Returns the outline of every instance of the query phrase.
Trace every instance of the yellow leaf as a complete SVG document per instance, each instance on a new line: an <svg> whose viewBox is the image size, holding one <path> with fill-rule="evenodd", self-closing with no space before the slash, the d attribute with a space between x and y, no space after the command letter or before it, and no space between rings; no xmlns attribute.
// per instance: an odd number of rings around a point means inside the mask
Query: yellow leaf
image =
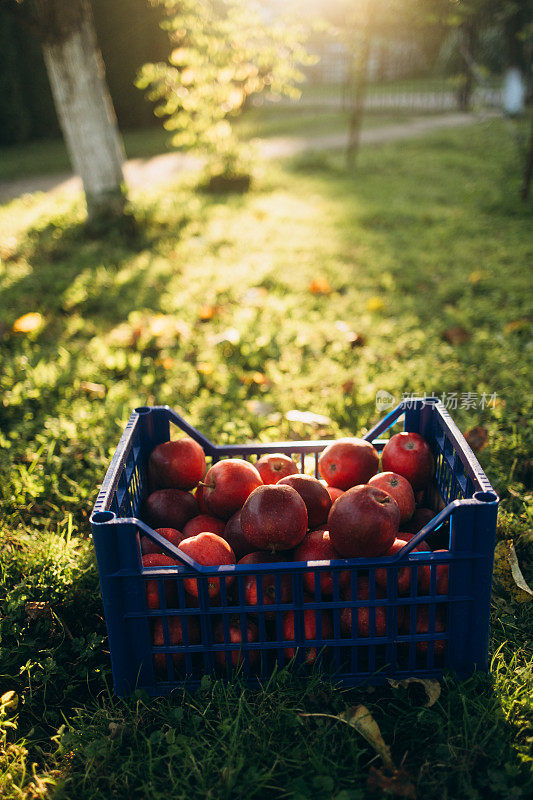
<svg viewBox="0 0 533 800"><path fill-rule="evenodd" d="M470 273L469 278L470 283L474 285L481 281L485 276L486 274L484 271L480 270L474 270L474 271Z"/></svg>
<svg viewBox="0 0 533 800"><path fill-rule="evenodd" d="M193 83L195 79L195 71L189 67L182 71L180 75L181 84L185 86L189 85Z"/></svg>
<svg viewBox="0 0 533 800"><path fill-rule="evenodd" d="M383 300L378 296L373 296L368 299L366 305L367 310L371 312L377 312L382 311L385 307Z"/></svg>
<svg viewBox="0 0 533 800"><path fill-rule="evenodd" d="M396 769L390 753L390 749L383 739L379 727L372 716L369 709L362 705L353 707L338 715L334 715L322 713L300 713L299 716L304 717L321 717L331 719L345 723L354 728L373 748L381 757L384 767L394 773Z"/></svg>
<svg viewBox="0 0 533 800"><path fill-rule="evenodd" d="M504 329L506 333L511 333L517 331L525 330L529 328L531 323L526 319L523 318L510 321L505 325Z"/></svg>
<svg viewBox="0 0 533 800"><path fill-rule="evenodd" d="M289 421L294 422L299 422L304 424L317 425L327 425L331 424L331 419L327 416L314 413L315 412L300 411L296 409L292 409L285 414L285 418Z"/></svg>
<svg viewBox="0 0 533 800"><path fill-rule="evenodd" d="M268 380L264 374L260 372L254 372L252 376L252 382L258 385L262 385L268 382Z"/></svg>
<svg viewBox="0 0 533 800"><path fill-rule="evenodd" d="M207 362L200 362L197 366L197 371L202 375L209 375L213 373L214 369L213 365L211 363Z"/></svg>
<svg viewBox="0 0 533 800"><path fill-rule="evenodd" d="M4 710L13 711L17 710L19 697L13 690L11 690L4 693L0 698L0 707Z"/></svg>
<svg viewBox="0 0 533 800"><path fill-rule="evenodd" d="M13 331L19 333L30 333L37 330L41 327L43 320L42 315L38 312L30 312L18 318L13 325Z"/></svg>
<svg viewBox="0 0 533 800"><path fill-rule="evenodd" d="M106 393L106 387L102 384L86 381L81 381L80 388L90 396L94 396L104 398Z"/></svg>
<svg viewBox="0 0 533 800"><path fill-rule="evenodd" d="M215 316L216 310L214 306L207 304L203 304L200 308L198 312L198 318L202 321L209 321Z"/></svg>
<svg viewBox="0 0 533 800"><path fill-rule="evenodd" d="M359 732L380 756L385 767L391 771L395 771L395 766L392 760L389 747L385 742L378 726L369 710L364 705L360 705L350 709L340 715L340 719L344 721Z"/></svg>
<svg viewBox="0 0 533 800"><path fill-rule="evenodd" d="M312 294L321 295L327 295L332 292L332 288L328 280L324 277L320 277L313 280L309 285L309 290Z"/></svg>
<svg viewBox="0 0 533 800"><path fill-rule="evenodd" d="M504 540L496 543L494 566L494 583L496 587L512 597L515 601L524 603L533 601L533 591L529 586L525 580L520 569L513 542L510 540Z"/></svg>

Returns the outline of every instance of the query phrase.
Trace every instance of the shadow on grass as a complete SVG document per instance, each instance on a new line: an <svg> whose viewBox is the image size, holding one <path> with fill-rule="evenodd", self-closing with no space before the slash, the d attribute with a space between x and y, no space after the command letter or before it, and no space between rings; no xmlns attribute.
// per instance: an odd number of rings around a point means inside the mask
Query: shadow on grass
<svg viewBox="0 0 533 800"><path fill-rule="evenodd" d="M344 690L315 675L306 682L283 669L264 692L246 689L238 680L228 685L206 679L204 687L191 696L179 690L170 698L151 700L141 695L123 701L103 696L98 705L78 711L61 732L54 764L62 778L52 796L84 798L126 797L126 785L155 798L168 794L193 798L252 797L316 797L326 800L333 797L366 797L365 787L371 765L382 767L372 747L355 731L335 719L302 718L301 713L338 715L354 705L365 704L376 721L396 763L410 774L418 800L446 797L496 800L526 797L533 784L527 761L520 758L516 748L516 733L506 719L509 712L498 676L475 675L462 684L445 677L441 697L432 708L425 707L427 697L420 685L402 689L385 687Z"/></svg>

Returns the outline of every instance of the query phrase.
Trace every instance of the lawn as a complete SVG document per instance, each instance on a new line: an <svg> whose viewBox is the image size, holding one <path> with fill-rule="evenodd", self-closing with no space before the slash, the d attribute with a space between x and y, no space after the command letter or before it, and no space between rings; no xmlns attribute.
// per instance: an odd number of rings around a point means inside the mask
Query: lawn
<svg viewBox="0 0 533 800"><path fill-rule="evenodd" d="M376 754L356 731L333 719L300 717L300 712L338 714L361 702L371 711L396 762L408 772L419 799L475 800L528 797L532 793L533 693L532 603L520 603L497 586L492 599L491 670L461 683L446 674L439 700L427 709L423 692L391 688L343 690L317 675L309 684L282 669L261 692L206 679L200 691L153 702L141 695L120 701L112 696L109 657L88 520L99 484L132 407L167 402L216 442L328 437L362 433L378 420L375 392L458 394L458 408L450 411L463 431L483 425L489 438L477 456L502 499L498 538L513 539L526 580L532 581L532 371L530 274L533 206L517 202L520 165L515 143L502 122L494 121L409 142L363 150L357 172L345 174L340 154L317 154L259 166L254 190L245 196L215 197L198 191L191 176L166 191L141 192L133 198L142 233L128 244L112 233L103 242L84 237L82 203L62 194L20 199L0 209L0 388L0 569L5 590L1 596L0 696L11 690L18 696L0 709L0 793L3 798L269 798L358 800L367 796L367 779ZM332 420L319 428L286 419L290 409L312 410ZM497 395L491 407L468 407L460 401L466 392ZM28 313L38 314L33 332L14 332L14 321ZM320 278L324 293L313 293L310 284Z"/></svg>

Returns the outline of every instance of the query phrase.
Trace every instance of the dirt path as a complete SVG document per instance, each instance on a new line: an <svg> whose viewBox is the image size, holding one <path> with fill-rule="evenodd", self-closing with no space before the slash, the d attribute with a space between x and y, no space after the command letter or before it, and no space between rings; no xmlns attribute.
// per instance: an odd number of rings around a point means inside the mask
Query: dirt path
<svg viewBox="0 0 533 800"><path fill-rule="evenodd" d="M175 152L163 154L145 159L131 159L127 161L124 171L127 184L130 188L134 189L160 186L170 182L185 171L200 168L202 160L187 154ZM434 131L473 124L496 114L488 112L482 116L462 113L448 113L443 115L416 117L410 121L362 131L361 144L380 144L418 137ZM316 150L338 149L344 147L346 142L346 133L338 133L326 136L304 137L277 137L270 139L259 140L260 153L266 158L279 158L293 156L305 151ZM50 175L36 176L8 181L0 181L0 203L4 203L18 197L36 192L61 191L65 190L76 192L82 188L80 178L68 173Z"/></svg>

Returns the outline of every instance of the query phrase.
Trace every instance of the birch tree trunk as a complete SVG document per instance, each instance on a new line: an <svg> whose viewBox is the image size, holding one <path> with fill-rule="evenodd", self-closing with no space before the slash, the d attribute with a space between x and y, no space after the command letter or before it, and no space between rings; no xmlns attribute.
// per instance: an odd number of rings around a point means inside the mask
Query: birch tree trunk
<svg viewBox="0 0 533 800"><path fill-rule="evenodd" d="M126 196L123 173L124 151L111 99L106 85L104 64L97 42L89 0L37 0L34 5L38 7L44 59L60 124L74 171L81 177L85 194L90 222L107 221L124 215Z"/></svg>

